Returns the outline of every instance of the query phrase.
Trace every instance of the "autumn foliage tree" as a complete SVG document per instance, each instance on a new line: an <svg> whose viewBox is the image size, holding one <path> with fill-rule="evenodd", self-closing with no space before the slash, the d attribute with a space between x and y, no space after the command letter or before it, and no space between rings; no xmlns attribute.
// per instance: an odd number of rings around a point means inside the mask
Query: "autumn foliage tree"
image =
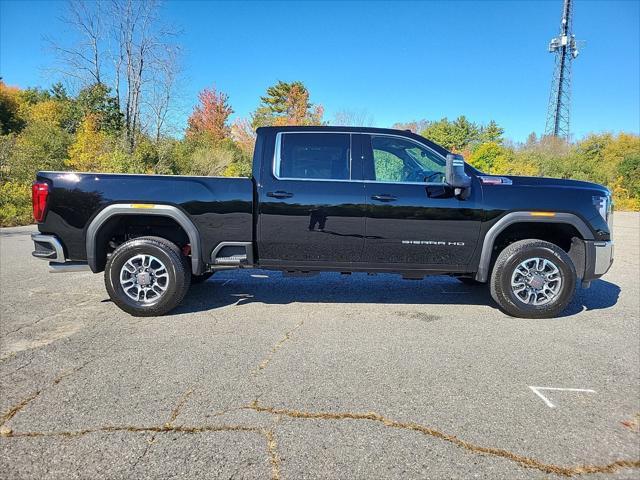
<svg viewBox="0 0 640 480"><path fill-rule="evenodd" d="M218 92L214 87L210 89L206 88L199 93L199 103L194 110L188 119L187 136L193 136L201 134L205 134L213 140L221 140L230 136L231 130L228 124L228 120L233 111L228 102L228 95L222 92Z"/></svg>
<svg viewBox="0 0 640 480"><path fill-rule="evenodd" d="M25 125L25 120L22 116L20 110L20 90L15 87L8 86L0 79L0 134L18 133Z"/></svg>

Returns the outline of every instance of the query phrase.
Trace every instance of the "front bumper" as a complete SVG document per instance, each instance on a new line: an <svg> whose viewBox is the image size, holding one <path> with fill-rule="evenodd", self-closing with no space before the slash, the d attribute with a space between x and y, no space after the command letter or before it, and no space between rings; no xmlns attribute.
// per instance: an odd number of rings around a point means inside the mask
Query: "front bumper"
<svg viewBox="0 0 640 480"><path fill-rule="evenodd" d="M614 241L585 241L586 253L585 276L584 274L583 282L589 282L599 278L608 272L614 260Z"/></svg>
<svg viewBox="0 0 640 480"><path fill-rule="evenodd" d="M54 273L81 271L91 270L86 262L80 262L70 261L65 257L64 248L62 244L56 236L37 233L33 233L31 237L34 243L35 248L31 255L37 258L49 261L49 272Z"/></svg>
<svg viewBox="0 0 640 480"><path fill-rule="evenodd" d="M605 242L594 242L595 252L595 256L594 275L603 275L608 272L613 262L614 256L614 241L607 241Z"/></svg>

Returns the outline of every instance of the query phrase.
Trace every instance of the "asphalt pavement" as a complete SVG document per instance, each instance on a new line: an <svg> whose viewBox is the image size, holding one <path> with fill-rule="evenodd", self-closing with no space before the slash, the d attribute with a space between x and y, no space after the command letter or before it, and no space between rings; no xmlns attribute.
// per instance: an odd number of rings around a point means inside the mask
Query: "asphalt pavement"
<svg viewBox="0 0 640 480"><path fill-rule="evenodd" d="M515 319L499 311L485 288L466 286L449 277L431 277L421 281L401 280L398 275L330 274L295 279L272 271L226 271L191 289L181 307L165 317L133 318L118 309L107 297L102 276L85 273L49 274L45 262L31 258L33 226L0 230L0 479L220 478L227 479L468 479L640 478L640 214L615 213L615 263L607 276L581 291L562 317L548 320Z"/></svg>

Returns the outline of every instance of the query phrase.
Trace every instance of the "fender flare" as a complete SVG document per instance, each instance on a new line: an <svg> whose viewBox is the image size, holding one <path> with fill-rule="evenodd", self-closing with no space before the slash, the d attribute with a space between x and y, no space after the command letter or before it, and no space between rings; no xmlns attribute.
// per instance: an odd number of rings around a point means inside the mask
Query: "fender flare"
<svg viewBox="0 0 640 480"><path fill-rule="evenodd" d="M96 236L99 231L106 221L115 216L124 215L154 215L167 217L172 219L178 223L185 231L189 239L191 246L191 256L192 272L197 275L201 273L201 245L199 233L192 221L183 211L174 206L161 204L130 204L112 204L106 207L97 214L87 228L85 240L86 244L87 262L93 272L97 271L96 244Z"/></svg>
<svg viewBox="0 0 640 480"><path fill-rule="evenodd" d="M515 223L556 223L573 225L585 241L594 239L592 232L585 222L575 214L567 213L555 213L554 216L535 216L535 212L525 211L508 213L497 221L487 232L484 238L477 272L475 277L476 281L485 282L488 280L491 259L495 240L500 233L509 226Z"/></svg>

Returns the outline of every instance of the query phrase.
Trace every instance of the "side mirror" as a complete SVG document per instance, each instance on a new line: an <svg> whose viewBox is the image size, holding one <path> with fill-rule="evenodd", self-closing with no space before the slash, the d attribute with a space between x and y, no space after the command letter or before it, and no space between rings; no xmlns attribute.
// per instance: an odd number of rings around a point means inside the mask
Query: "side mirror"
<svg viewBox="0 0 640 480"><path fill-rule="evenodd" d="M446 158L446 168L445 179L447 184L455 189L455 195L463 198L467 198L471 183L471 178L465 172L464 156L457 154L448 154Z"/></svg>

